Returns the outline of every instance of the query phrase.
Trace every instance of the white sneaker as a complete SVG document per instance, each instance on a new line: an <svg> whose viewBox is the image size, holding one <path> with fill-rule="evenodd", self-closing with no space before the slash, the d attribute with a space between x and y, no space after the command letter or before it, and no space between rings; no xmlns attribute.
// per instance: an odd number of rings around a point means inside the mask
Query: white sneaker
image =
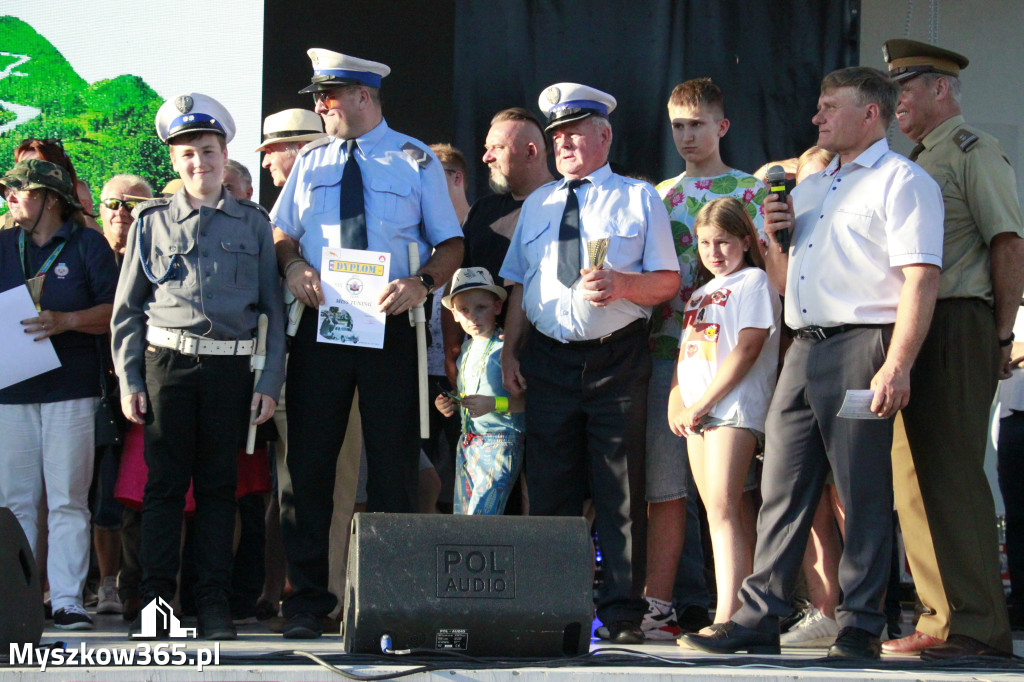
<svg viewBox="0 0 1024 682"><path fill-rule="evenodd" d="M104 579L102 584L98 590L98 599L96 609L96 614L122 614L123 607L117 591L116 577L111 576Z"/></svg>
<svg viewBox="0 0 1024 682"><path fill-rule="evenodd" d="M674 610L671 605L667 605L667 611L663 611L659 604L666 604L658 599L656 604L652 599L645 597L648 607L643 619L641 627L646 640L674 640L681 635L681 629L676 620Z"/></svg>
<svg viewBox="0 0 1024 682"><path fill-rule="evenodd" d="M780 641L781 646L800 647L826 647L831 645L835 640L839 630L837 621L824 615L820 610L811 606L803 618L793 625L788 632L781 634Z"/></svg>

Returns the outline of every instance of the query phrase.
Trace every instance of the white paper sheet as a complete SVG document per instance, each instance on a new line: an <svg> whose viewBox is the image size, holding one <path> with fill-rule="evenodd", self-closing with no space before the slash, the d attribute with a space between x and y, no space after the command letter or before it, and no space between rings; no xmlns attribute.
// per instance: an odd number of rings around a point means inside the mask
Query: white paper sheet
<svg viewBox="0 0 1024 682"><path fill-rule="evenodd" d="M883 419L871 410L870 408L874 395L874 391L870 389L864 389L862 390L847 390L843 403L837 415L838 417L852 419Z"/></svg>
<svg viewBox="0 0 1024 682"><path fill-rule="evenodd" d="M59 367L60 363L50 340L34 341L33 336L25 333L25 327L21 324L22 320L37 317L38 313L26 286L22 286L0 293L0 388L4 388Z"/></svg>

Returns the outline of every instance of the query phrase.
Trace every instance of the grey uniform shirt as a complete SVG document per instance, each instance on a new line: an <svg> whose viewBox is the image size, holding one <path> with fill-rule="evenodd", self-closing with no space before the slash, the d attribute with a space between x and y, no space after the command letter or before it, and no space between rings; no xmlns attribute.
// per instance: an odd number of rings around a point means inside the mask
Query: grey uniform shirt
<svg viewBox="0 0 1024 682"><path fill-rule="evenodd" d="M192 333L213 340L247 340L255 337L259 313L266 313L269 319L264 370L256 390L277 399L284 380L285 349L283 304L271 227L264 210L253 202L237 201L224 190L216 207L192 208L183 189L170 198L152 200L139 206L129 233L111 320L113 355L122 395L146 391L143 373L147 325ZM156 279L166 274L174 256L178 255L178 269L160 285L153 284L145 273L143 261Z"/></svg>

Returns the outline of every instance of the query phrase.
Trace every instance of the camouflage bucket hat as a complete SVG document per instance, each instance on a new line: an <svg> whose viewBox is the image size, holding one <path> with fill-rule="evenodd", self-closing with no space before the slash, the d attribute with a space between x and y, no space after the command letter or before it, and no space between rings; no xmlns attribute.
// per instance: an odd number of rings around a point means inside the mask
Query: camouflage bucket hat
<svg viewBox="0 0 1024 682"><path fill-rule="evenodd" d="M27 159L19 162L0 179L0 186L7 187L16 190L47 189L53 191L74 209L79 209L83 208L76 198L70 174L62 167L53 163L37 159Z"/></svg>

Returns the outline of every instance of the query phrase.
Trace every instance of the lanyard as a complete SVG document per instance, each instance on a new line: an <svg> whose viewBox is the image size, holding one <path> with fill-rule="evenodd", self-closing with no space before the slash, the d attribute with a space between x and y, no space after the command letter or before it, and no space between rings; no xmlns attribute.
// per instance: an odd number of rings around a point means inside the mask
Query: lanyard
<svg viewBox="0 0 1024 682"><path fill-rule="evenodd" d="M495 340L498 336L497 327L493 332L484 350L477 369L476 379L476 383L474 387L474 392L479 390L481 378L485 370L488 359ZM464 398L469 392L466 380L466 365L468 361L469 354L468 349L464 355L459 372L457 383L462 384L460 394ZM463 417L463 433L471 433L470 426L470 419L468 409L460 407Z"/></svg>
<svg viewBox="0 0 1024 682"><path fill-rule="evenodd" d="M23 274L26 280L30 279L28 273L30 269L26 256L25 241L25 233L22 229L19 234L18 246ZM66 241L62 241L44 262L34 276L35 277L45 274L64 248Z"/></svg>

